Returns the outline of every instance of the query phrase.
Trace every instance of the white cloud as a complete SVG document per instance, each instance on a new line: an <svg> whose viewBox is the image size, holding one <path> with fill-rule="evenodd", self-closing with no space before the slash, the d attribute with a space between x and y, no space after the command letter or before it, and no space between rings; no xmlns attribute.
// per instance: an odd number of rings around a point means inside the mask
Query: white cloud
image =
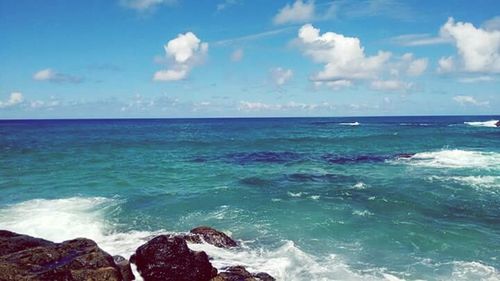
<svg viewBox="0 0 500 281"><path fill-rule="evenodd" d="M201 42L195 34L191 32L188 32L184 34L180 34L175 38L169 41L164 47L167 58L172 62L169 69L157 71L154 75L153 79L156 81L175 81L185 79L194 66L202 63L208 51L208 43Z"/></svg>
<svg viewBox="0 0 500 281"><path fill-rule="evenodd" d="M286 4L276 15L273 20L275 24L300 23L301 23L313 20L315 16L315 4L313 0L308 1L304 2L301 0L296 0L292 5Z"/></svg>
<svg viewBox="0 0 500 281"><path fill-rule="evenodd" d="M438 64L438 70L437 68L438 73L447 73L453 71L455 68L455 63L453 57L449 56L451 57L443 57L439 59Z"/></svg>
<svg viewBox="0 0 500 281"><path fill-rule="evenodd" d="M486 82L493 81L494 79L493 77L489 76L480 76L476 77L468 77L460 78L458 81L461 83L471 83L482 82Z"/></svg>
<svg viewBox="0 0 500 281"><path fill-rule="evenodd" d="M380 51L374 56L366 56L358 38L346 36L332 32L326 32L320 36L320 30L315 28L310 24L306 24L300 28L298 35L299 42L303 52L306 56L311 57L314 62L324 64L324 69L311 77L312 80L317 81L352 80L374 78L379 71L383 68L384 63L388 61L392 53Z"/></svg>
<svg viewBox="0 0 500 281"><path fill-rule="evenodd" d="M243 49L239 48L235 50L234 50L231 55L231 61L236 62L238 62L242 60L244 55L244 53Z"/></svg>
<svg viewBox="0 0 500 281"><path fill-rule="evenodd" d="M47 81L57 83L65 83L63 82L72 83L78 83L82 82L83 79L80 77L62 73L57 72L50 68L46 68L39 71L33 74L33 79L39 81Z"/></svg>
<svg viewBox="0 0 500 281"><path fill-rule="evenodd" d="M450 66L451 58L442 58L443 61L440 60L440 71L462 70L468 72L491 73L500 73L500 30L493 28L494 23L489 24L489 29L477 28L472 24L467 22L455 22L454 18L449 18L447 22L441 27L440 32L441 37L448 38L452 40L457 49L460 60L460 69L455 69ZM442 63L448 63L447 67L442 68Z"/></svg>
<svg viewBox="0 0 500 281"><path fill-rule="evenodd" d="M474 97L470 96L454 96L453 99L456 102L462 105L466 105L483 106L487 106L489 105L489 101L477 101Z"/></svg>
<svg viewBox="0 0 500 281"><path fill-rule="evenodd" d="M22 103L24 100L23 94L19 92L12 92L9 97L6 101L0 101L0 108L7 108L15 106Z"/></svg>
<svg viewBox="0 0 500 281"><path fill-rule="evenodd" d="M410 60L408 66L406 73L410 76L418 76L422 74L427 68L428 64L428 59L424 58L420 59Z"/></svg>
<svg viewBox="0 0 500 281"><path fill-rule="evenodd" d="M405 91L410 89L414 86L412 85L414 84L406 82L397 80L376 80L372 81L370 86L373 90L382 91Z"/></svg>
<svg viewBox="0 0 500 281"><path fill-rule="evenodd" d="M293 74L293 71L290 69L286 69L279 67L271 69L270 74L271 72L271 77L275 85L280 86L284 85L288 80L292 78Z"/></svg>
<svg viewBox="0 0 500 281"><path fill-rule="evenodd" d="M121 0L120 2L122 6L142 12L146 11L151 10L161 5L168 5L175 4L177 0Z"/></svg>
<svg viewBox="0 0 500 281"><path fill-rule="evenodd" d="M500 16L497 16L483 23L483 28L488 31L500 30Z"/></svg>

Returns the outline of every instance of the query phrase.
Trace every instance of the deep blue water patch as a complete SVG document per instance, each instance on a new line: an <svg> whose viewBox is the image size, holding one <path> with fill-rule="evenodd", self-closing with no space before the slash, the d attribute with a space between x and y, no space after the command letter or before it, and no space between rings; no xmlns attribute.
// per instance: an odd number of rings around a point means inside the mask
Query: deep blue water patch
<svg viewBox="0 0 500 281"><path fill-rule="evenodd" d="M231 153L224 156L227 162L235 163L240 165L244 165L258 163L281 164L301 160L302 158L301 154L292 152L259 151L261 152L245 152Z"/></svg>

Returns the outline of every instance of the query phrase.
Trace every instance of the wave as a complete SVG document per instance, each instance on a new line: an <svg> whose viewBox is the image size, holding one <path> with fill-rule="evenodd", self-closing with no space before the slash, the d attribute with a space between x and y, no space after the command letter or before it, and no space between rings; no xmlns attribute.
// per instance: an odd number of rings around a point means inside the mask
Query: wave
<svg viewBox="0 0 500 281"><path fill-rule="evenodd" d="M455 150L444 150L438 151L417 153L410 157L400 157L393 161L396 163L404 163L410 165L437 168L472 168L489 169L500 168L500 153L475 151L454 149Z"/></svg>
<svg viewBox="0 0 500 281"><path fill-rule="evenodd" d="M79 237L85 237L96 241L102 249L114 255L118 254L128 258L138 247L156 235L164 233L172 233L164 230L152 231L138 231L116 232L116 225L105 219L106 211L112 211L119 206L121 200L98 197L73 197L64 199L35 199L12 205L0 209L0 224L3 228L16 232L43 238L58 242ZM374 273L355 272L337 256L332 255L327 258L318 258L303 251L291 241L283 239L282 244L274 248L266 249L259 247L251 247L243 242L242 249L231 250L218 248L208 244L194 244L188 245L194 250L202 250L206 252L214 259L210 260L214 266L220 269L227 266L237 264L246 266L250 271L257 272L261 271L268 272L279 280L331 280L332 276L344 280L401 280L382 269L373 269ZM133 268L138 278L137 271Z"/></svg>
<svg viewBox="0 0 500 281"><path fill-rule="evenodd" d="M440 181L449 181L463 185L470 186L477 189L493 189L500 188L500 176L432 176L428 178L431 181L437 180Z"/></svg>
<svg viewBox="0 0 500 281"><path fill-rule="evenodd" d="M479 127L497 127L497 125L496 124L500 121L498 120L488 120L490 121L474 122L465 122L463 123L470 126Z"/></svg>
<svg viewBox="0 0 500 281"><path fill-rule="evenodd" d="M122 232L116 231L117 225L106 219L106 214L118 210L123 200L98 197L73 197L62 199L35 199L3 207L0 211L0 224L2 228L59 242L77 237L87 237L97 242L102 249L114 255L118 254L128 258L138 247L156 235L167 233L172 233L164 230L150 231L132 231ZM306 253L291 240L282 240L279 244L273 247L259 247L251 242L242 242L242 249L223 249L207 244L192 244L188 246L194 250L202 250L212 257L211 262L216 268L220 269L230 265L242 265L252 272L268 272L278 280L300 281L305 280L355 280L374 281L378 280L399 281L404 273L391 272L384 268L371 268L360 270L351 268L341 257L334 254L320 257ZM451 276L447 276L442 280L498 280L499 275L495 268L476 262L455 262L446 268L453 267L450 271ZM133 265L137 279L141 279Z"/></svg>
<svg viewBox="0 0 500 281"><path fill-rule="evenodd" d="M346 123L339 123L339 125L350 126L358 126L361 124L358 122L348 122Z"/></svg>

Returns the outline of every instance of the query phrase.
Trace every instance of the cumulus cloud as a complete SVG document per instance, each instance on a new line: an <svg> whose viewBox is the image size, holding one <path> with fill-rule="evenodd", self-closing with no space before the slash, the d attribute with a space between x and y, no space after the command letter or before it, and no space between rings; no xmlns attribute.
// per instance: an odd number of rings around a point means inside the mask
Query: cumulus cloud
<svg viewBox="0 0 500 281"><path fill-rule="evenodd" d="M457 66L454 62L452 57L440 58L438 72L446 72L458 70L467 72L486 73L500 73L500 30L496 29L496 20L489 23L487 28L476 28L473 24L466 22L456 22L453 18L449 18L447 22L440 28L440 36L444 38L450 38L457 49L460 64Z"/></svg>
<svg viewBox="0 0 500 281"><path fill-rule="evenodd" d="M304 2L301 0L297 0L292 4L286 4L283 8L278 11L273 20L275 24L300 23L302 23L313 20L315 16L315 4L313 0L308 1Z"/></svg>
<svg viewBox="0 0 500 281"><path fill-rule="evenodd" d="M414 59L413 54L409 53L408 53L403 56L403 60L407 65L406 74L410 76L419 76L427 69L428 63L428 58Z"/></svg>
<svg viewBox="0 0 500 281"><path fill-rule="evenodd" d="M50 68L46 68L39 71L33 74L33 79L39 81L47 81L57 83L78 83L82 82L83 79L80 77L62 73L57 72Z"/></svg>
<svg viewBox="0 0 500 281"><path fill-rule="evenodd" d="M333 32L326 32L321 35L320 30L309 24L305 24L298 30L298 37L295 41L297 45L305 56L311 58L313 62L323 65L323 69L314 74L310 78L316 87L324 86L336 90L351 86L356 82L367 81L372 82L370 88L378 90L408 90L413 87L413 83L401 81L404 77L418 76L424 73L428 65L428 58L415 58L413 54L407 53L402 56L394 56L389 52L379 50L376 55L370 56L366 54L359 38L347 36Z"/></svg>
<svg viewBox="0 0 500 281"><path fill-rule="evenodd" d="M153 79L156 81L175 81L185 79L193 67L203 62L204 59L208 51L208 43L201 42L201 41L193 32L188 32L184 34L180 34L175 38L169 41L164 47L167 59L170 63L169 69L157 71L154 75Z"/></svg>
<svg viewBox="0 0 500 281"><path fill-rule="evenodd" d="M290 69L285 69L281 67L277 67L270 70L271 77L274 84L278 86L282 86L293 77L293 71Z"/></svg>
<svg viewBox="0 0 500 281"><path fill-rule="evenodd" d="M244 55L244 53L243 49L239 48L235 50L231 53L231 61L236 62L238 62L242 60Z"/></svg>
<svg viewBox="0 0 500 281"><path fill-rule="evenodd" d="M133 9L142 12L151 10L159 6L164 5L170 5L176 3L176 0L120 0L121 5L127 8Z"/></svg>
<svg viewBox="0 0 500 281"><path fill-rule="evenodd" d="M20 104L24 101L24 97L22 93L18 92L12 92L7 100L3 101L0 101L0 109L3 108L8 108L13 107Z"/></svg>
<svg viewBox="0 0 500 281"><path fill-rule="evenodd" d="M439 59L438 64L438 70L437 68L438 73L447 73L453 71L455 68L455 63L453 57L449 56L451 57L443 57Z"/></svg>
<svg viewBox="0 0 500 281"><path fill-rule="evenodd" d="M462 105L466 105L483 106L487 106L489 105L489 101L479 101L474 98L475 97L469 96L454 96L453 99L456 102Z"/></svg>
<svg viewBox="0 0 500 281"><path fill-rule="evenodd" d="M374 56L366 56L358 38L346 36L332 32L326 32L320 36L320 30L315 28L310 24L306 24L300 28L298 35L299 43L304 54L309 57L315 62L324 64L324 69L311 77L312 81L327 81L346 80L367 79L374 78L391 56L391 53L380 51Z"/></svg>

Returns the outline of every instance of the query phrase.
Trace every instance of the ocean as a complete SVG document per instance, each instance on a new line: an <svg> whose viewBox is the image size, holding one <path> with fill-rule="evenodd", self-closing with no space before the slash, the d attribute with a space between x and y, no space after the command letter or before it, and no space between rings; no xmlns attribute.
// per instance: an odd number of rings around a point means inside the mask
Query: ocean
<svg viewBox="0 0 500 281"><path fill-rule="evenodd" d="M188 231L196 226L207 225L228 233L242 244L241 250L226 250L203 244L190 247L208 252L216 268L238 264L245 265L251 271L266 271L279 280L500 280L500 129L493 125L500 116L453 116L445 117L264 118L248 119L133 119L111 120L0 120L0 228L57 241L81 237L93 238L105 251L129 257L137 247L156 234Z"/></svg>

